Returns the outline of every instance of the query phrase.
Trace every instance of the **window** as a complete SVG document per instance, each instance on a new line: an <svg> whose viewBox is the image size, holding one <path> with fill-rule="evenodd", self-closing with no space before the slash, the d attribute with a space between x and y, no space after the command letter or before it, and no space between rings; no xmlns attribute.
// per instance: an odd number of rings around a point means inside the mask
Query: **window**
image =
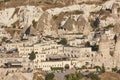
<svg viewBox="0 0 120 80"><path fill-rule="evenodd" d="M89 57L89 55L85 56L88 57Z"/></svg>

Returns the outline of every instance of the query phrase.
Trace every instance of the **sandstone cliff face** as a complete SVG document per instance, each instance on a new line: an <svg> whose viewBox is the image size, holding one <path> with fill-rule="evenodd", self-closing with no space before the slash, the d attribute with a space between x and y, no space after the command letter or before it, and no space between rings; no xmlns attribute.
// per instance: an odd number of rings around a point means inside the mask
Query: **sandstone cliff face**
<svg viewBox="0 0 120 80"><path fill-rule="evenodd" d="M89 34L90 30L91 30L91 26L90 26L88 21L86 20L85 19L81 14L80 17L79 15L76 19L78 20L75 20L75 18L73 16L68 18L68 19L62 27L66 30L74 32L82 33L86 35Z"/></svg>
<svg viewBox="0 0 120 80"><path fill-rule="evenodd" d="M45 0L43 1L47 1L55 3L61 3L65 5L68 5L81 3L100 3L104 1L108 1L106 0Z"/></svg>
<svg viewBox="0 0 120 80"><path fill-rule="evenodd" d="M36 30L40 33L44 35L51 35L55 36L57 32L57 27L53 19L52 20L52 16L46 12L41 16L41 17L38 22L38 24L36 28Z"/></svg>
<svg viewBox="0 0 120 80"><path fill-rule="evenodd" d="M0 11L0 22L1 24L0 25L4 26L11 27L13 26L17 28L17 27L22 28L25 26L27 26L27 27L31 25L33 20L38 21L42 13L42 9L38 7L32 6L19 6L21 7L13 8L7 8L5 9Z"/></svg>
<svg viewBox="0 0 120 80"><path fill-rule="evenodd" d="M74 19L70 17L63 26L63 28L70 31L75 31L73 30L74 28L73 27L76 23Z"/></svg>
<svg viewBox="0 0 120 80"><path fill-rule="evenodd" d="M26 28L32 25L32 21L35 20L37 23L37 27L31 32L35 33L34 32L41 34L48 35L57 35L58 31L59 24L63 24L60 26L62 27L68 31L78 32L86 34L90 34L89 33L92 29L89 20L89 18L93 20L97 18L99 15L100 19L100 28L108 26L109 24L113 24L119 23L119 16L117 13L118 9L120 5L119 2L117 6L117 7L112 5L115 3L116 4L115 0L108 1L101 4L102 5L91 4L69 5L69 4L73 4L85 2L92 2L96 1L97 3L100 1L104 1L102 0L43 0L43 2L50 1L56 3L60 2L64 4L64 3L66 4L68 3L69 6L67 6L63 5L66 7L58 8L58 7L45 10L46 11L41 10L41 8L33 6L24 6L16 8L12 8L1 11L0 22L5 25L7 24L9 27L10 24L10 26L14 24L17 28L22 27L20 28L26 27ZM100 15L101 11L102 8L105 12L107 8L108 9L112 9L112 11L108 13L110 14L105 13ZM114 32L119 32L119 27L116 26L114 30L116 31ZM56 19L52 18L55 16L59 17ZM96 14L91 14L91 13L95 13ZM66 18L67 16L67 19L63 19ZM11 13L12 11L12 15L10 13ZM52 5L54 4L49 4ZM7 13L9 14L8 16ZM8 24L9 22L9 25Z"/></svg>

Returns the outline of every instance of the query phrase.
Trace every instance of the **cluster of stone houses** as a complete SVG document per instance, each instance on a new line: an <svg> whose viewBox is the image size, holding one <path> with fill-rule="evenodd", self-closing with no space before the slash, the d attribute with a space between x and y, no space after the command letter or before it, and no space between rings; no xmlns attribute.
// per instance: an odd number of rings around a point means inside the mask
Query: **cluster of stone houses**
<svg viewBox="0 0 120 80"><path fill-rule="evenodd" d="M20 17L20 21L23 22L19 25L22 27L27 26L25 30L24 30L18 35L15 31L14 35L15 33L17 34L12 36L6 31L9 31L2 28L0 30L0 37L1 41L0 48L0 67L3 68L8 68L17 66L21 69L30 69L28 68L37 69L41 69L47 71L51 70L52 67L60 67L65 68L66 66L70 68L80 68L84 66L92 68L96 66L100 66L104 65L106 69L106 70L111 71L111 69L116 67L120 70L120 63L119 65L120 60L119 55L120 57L120 41L119 36L120 36L119 32L115 31L113 30L114 26L111 26L113 27L109 29L105 29L107 24L107 28L109 28L110 24L117 24L118 21L115 18L116 13L118 18L119 16L118 9L119 8L115 9L113 7L113 14L109 15L113 17L107 17L106 19L102 19L103 18L107 16L105 14L96 18L99 23L101 29L97 31L89 29L88 26L90 27L90 24L87 24L88 21L84 20L79 22L83 23L83 25L80 25L76 27L76 25L68 24L68 29L70 25L74 30L72 31L59 29L55 32L59 32L58 33L57 37L53 37L49 32L50 31L54 32L54 28L53 30L51 29L52 23L50 26L50 22L49 15L45 16L43 14L43 20L41 17L39 24L44 24L37 27L37 28L42 30L42 26L43 26L43 30L45 29L48 37L44 36L44 33L41 34L36 32L40 30L32 32L36 34L30 34L30 29L34 26L31 26L33 20L38 21L38 20L41 15L37 13L42 12L41 10L32 6L33 7L26 6L28 7L19 7L20 11L23 11L18 15L24 17ZM58 11L59 8L47 10L48 13L45 14L49 14L54 15L61 13L59 12L66 12L70 10L68 9L73 9L73 11L77 9L81 9L85 12L82 6L78 5L73 5L75 6L60 8L61 11ZM9 14L8 17L4 19L1 17L0 21L4 23L5 27L11 24L9 22L13 23L13 20L8 20L12 15L11 16L8 12L4 14ZM94 12L94 9L98 12L97 8L94 8L91 7L87 14L87 12L82 16L86 16L93 17L94 19L94 15L90 15L90 13ZM36 56L36 58L32 61L29 60L29 55L33 52L34 52ZM67 40L67 44L64 45L57 42L64 38ZM75 30L80 26L80 28L84 28L84 30L80 31L83 33L77 32L79 30ZM16 17L16 15L14 15L15 20L17 21L19 17ZM14 8L9 11L13 13L15 10ZM86 5L86 7L84 7L86 9L91 5ZM103 6L97 6L100 10ZM101 23L99 22L98 18L101 18ZM6 38L3 42L2 39L6 37ZM1 15L3 15L3 13L1 10ZM103 8L108 6L105 6L104 4ZM27 9L29 10L27 12L26 8ZM33 15L30 13L34 13ZM82 19L81 17L80 15L80 19ZM66 21L66 23L68 22L70 21ZM92 6L95 7L93 4ZM110 6L112 5L107 5ZM105 12L106 13L106 12L105 8ZM84 17L87 18L89 17ZM31 10L32 7L32 11ZM119 27L118 30L119 31Z"/></svg>
<svg viewBox="0 0 120 80"><path fill-rule="evenodd" d="M69 68L80 68L83 66L89 67L100 66L104 65L106 69L106 70L110 70L115 67L118 66L116 67L120 68L119 61L120 61L119 56L119 40L118 38L116 43L114 43L114 35L116 35L109 32L111 31L105 31L105 33L99 37L96 38L98 38L98 42L94 40L94 36L92 33L87 37L80 33L70 33L64 34L63 33L62 38L66 38L67 42L67 45L58 44L56 39L51 39L47 40L41 39L43 41L39 42L38 43L39 39L35 35L34 37L35 39L32 38L33 36L28 36L28 39L23 41L14 42L10 41L4 42L1 44L1 49L3 49L3 52L0 53L1 55L4 54L9 54L7 55L14 54L12 55L17 54L19 55L15 57L8 56L8 58L5 57L7 56L1 56L0 59L0 66L3 67L4 67L5 63L10 63L16 65L17 65L18 62L20 66L21 64L22 69L33 68L31 69L36 69L40 68L40 69L48 71L51 70L52 67L60 67L65 68L65 66L69 66ZM90 44L90 45L94 45L95 44L99 45L99 49L97 50L93 50L91 46L87 46L85 46L85 42L86 44L89 40ZM29 55L31 52L35 52L36 58L31 62L29 59ZM4 35L6 35L5 33ZM30 38L32 39L29 39Z"/></svg>

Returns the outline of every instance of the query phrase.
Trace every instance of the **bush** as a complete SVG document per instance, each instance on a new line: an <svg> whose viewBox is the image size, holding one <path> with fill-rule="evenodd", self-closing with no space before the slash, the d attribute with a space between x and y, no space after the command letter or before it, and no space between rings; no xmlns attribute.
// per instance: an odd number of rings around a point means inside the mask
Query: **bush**
<svg viewBox="0 0 120 80"><path fill-rule="evenodd" d="M46 75L45 80L53 80L54 76L54 74L52 73L50 73Z"/></svg>
<svg viewBox="0 0 120 80"><path fill-rule="evenodd" d="M113 68L112 69L113 73L114 72L118 71L117 67Z"/></svg>
<svg viewBox="0 0 120 80"><path fill-rule="evenodd" d="M13 28L16 28L16 25L13 25Z"/></svg>
<svg viewBox="0 0 120 80"><path fill-rule="evenodd" d="M36 28L37 24L37 23L34 19L32 22L34 28Z"/></svg>
<svg viewBox="0 0 120 80"><path fill-rule="evenodd" d="M89 41L88 40L85 44L85 47L90 47L91 46Z"/></svg>
<svg viewBox="0 0 120 80"><path fill-rule="evenodd" d="M106 29L113 28L115 26L113 24L109 24L109 25L105 27Z"/></svg>
<svg viewBox="0 0 120 80"><path fill-rule="evenodd" d="M99 79L98 75L91 73L86 76L92 80L100 80L100 77Z"/></svg>
<svg viewBox="0 0 120 80"><path fill-rule="evenodd" d="M51 3L53 2L51 2L47 1L43 3L50 5L53 4Z"/></svg>
<svg viewBox="0 0 120 80"><path fill-rule="evenodd" d="M105 68L104 65L102 65L101 70L100 72L103 73L105 72Z"/></svg>
<svg viewBox="0 0 120 80"><path fill-rule="evenodd" d="M86 69L88 68L84 65L80 68L82 69Z"/></svg>
<svg viewBox="0 0 120 80"><path fill-rule="evenodd" d="M54 15L53 18L55 20L59 17L56 15Z"/></svg>
<svg viewBox="0 0 120 80"><path fill-rule="evenodd" d="M99 45L98 45L94 44L96 45L90 46L92 47L92 51L98 51L99 49Z"/></svg>
<svg viewBox="0 0 120 80"><path fill-rule="evenodd" d="M114 39L115 45L117 41L117 34L116 36L115 34Z"/></svg>
<svg viewBox="0 0 120 80"><path fill-rule="evenodd" d="M73 74L69 74L65 76L66 78L66 80L80 80L84 77L83 74L79 73L81 72L77 72Z"/></svg>
<svg viewBox="0 0 120 80"><path fill-rule="evenodd" d="M33 53L33 50L31 54L29 54L29 58L32 62L36 57L36 56L34 52Z"/></svg>
<svg viewBox="0 0 120 80"><path fill-rule="evenodd" d="M63 71L63 67L51 67L51 70L55 70L53 71L59 70Z"/></svg>
<svg viewBox="0 0 120 80"><path fill-rule="evenodd" d="M2 42L5 42L8 38L7 37L3 37L2 40Z"/></svg>
<svg viewBox="0 0 120 80"><path fill-rule="evenodd" d="M54 40L54 37L48 35L44 37L49 38L52 40Z"/></svg>
<svg viewBox="0 0 120 80"><path fill-rule="evenodd" d="M9 26L1 26L1 28L7 28Z"/></svg>
<svg viewBox="0 0 120 80"><path fill-rule="evenodd" d="M67 45L67 41L66 38L62 38L60 42L58 42L58 44Z"/></svg>
<svg viewBox="0 0 120 80"><path fill-rule="evenodd" d="M102 67L98 66L93 67L98 71L102 70L101 69L101 68Z"/></svg>

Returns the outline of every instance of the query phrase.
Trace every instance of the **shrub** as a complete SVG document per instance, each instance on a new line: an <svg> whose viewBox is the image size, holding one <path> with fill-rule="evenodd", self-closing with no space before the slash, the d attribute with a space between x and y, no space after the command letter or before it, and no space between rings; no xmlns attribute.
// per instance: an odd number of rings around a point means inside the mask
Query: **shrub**
<svg viewBox="0 0 120 80"><path fill-rule="evenodd" d="M113 73L114 72L118 71L117 67L113 68L112 69Z"/></svg>
<svg viewBox="0 0 120 80"><path fill-rule="evenodd" d="M50 5L53 4L51 3L53 2L51 2L47 1L43 3Z"/></svg>
<svg viewBox="0 0 120 80"><path fill-rule="evenodd" d="M52 40L54 40L54 37L48 35L44 37L49 38Z"/></svg>
<svg viewBox="0 0 120 80"><path fill-rule="evenodd" d="M116 36L115 34L114 39L115 45L117 41L117 34Z"/></svg>
<svg viewBox="0 0 120 80"><path fill-rule="evenodd" d="M84 77L83 74L80 73L80 72L76 72L73 74L69 74L65 76L66 78L66 80L80 80Z"/></svg>
<svg viewBox="0 0 120 80"><path fill-rule="evenodd" d="M101 69L101 67L99 66L94 66L94 68L98 71L102 70Z"/></svg>
<svg viewBox="0 0 120 80"><path fill-rule="evenodd" d="M58 44L67 45L67 41L66 38L62 38L60 42L58 42Z"/></svg>
<svg viewBox="0 0 120 80"><path fill-rule="evenodd" d="M99 79L98 75L91 73L86 76L92 80L100 80L100 77Z"/></svg>
<svg viewBox="0 0 120 80"><path fill-rule="evenodd" d="M85 47L90 47L91 46L89 41L88 40L85 44Z"/></svg>
<svg viewBox="0 0 120 80"><path fill-rule="evenodd" d="M80 68L82 69L86 69L88 68L84 65Z"/></svg>
<svg viewBox="0 0 120 80"><path fill-rule="evenodd" d="M2 42L5 42L8 38L7 37L3 37L2 40Z"/></svg>
<svg viewBox="0 0 120 80"><path fill-rule="evenodd" d="M45 80L53 80L54 76L54 74L52 73L50 73L46 75Z"/></svg>
<svg viewBox="0 0 120 80"><path fill-rule="evenodd" d="M105 27L106 29L113 28L115 26L113 24L109 24L109 25Z"/></svg>
<svg viewBox="0 0 120 80"><path fill-rule="evenodd" d="M62 72L63 68L64 67L51 67L51 70L57 71L55 70L61 70Z"/></svg>
<svg viewBox="0 0 120 80"><path fill-rule="evenodd" d="M37 24L37 23L34 19L32 22L34 28L36 28Z"/></svg>
<svg viewBox="0 0 120 80"><path fill-rule="evenodd" d="M90 46L92 47L92 51L98 51L99 49L99 45L98 45L94 44L96 45Z"/></svg>
<svg viewBox="0 0 120 80"><path fill-rule="evenodd" d="M32 62L36 57L36 56L34 52L33 53L33 50L31 54L29 54L29 58Z"/></svg>
<svg viewBox="0 0 120 80"><path fill-rule="evenodd" d="M103 73L105 72L105 68L104 65L102 65L101 70L100 72Z"/></svg>
<svg viewBox="0 0 120 80"><path fill-rule="evenodd" d="M13 25L13 28L16 28L16 25Z"/></svg>

